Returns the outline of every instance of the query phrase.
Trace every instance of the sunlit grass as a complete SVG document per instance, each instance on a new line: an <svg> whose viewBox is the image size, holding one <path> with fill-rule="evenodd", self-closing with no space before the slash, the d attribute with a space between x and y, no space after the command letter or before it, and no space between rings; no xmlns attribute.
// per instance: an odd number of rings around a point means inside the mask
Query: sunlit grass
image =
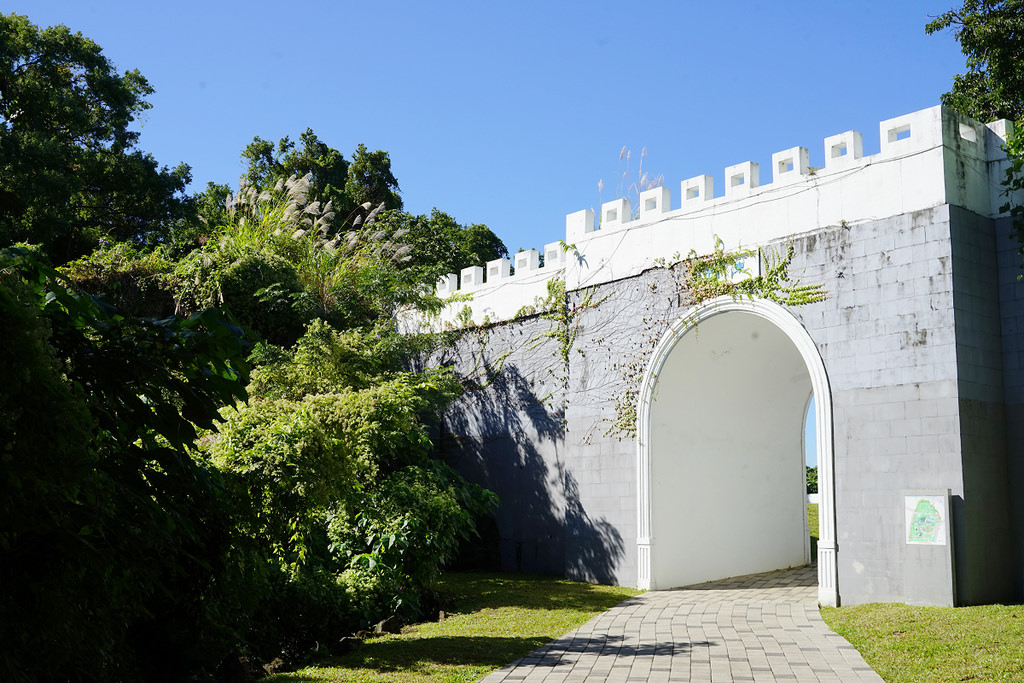
<svg viewBox="0 0 1024 683"><path fill-rule="evenodd" d="M578 626L639 591L629 589L576 583L549 577L502 574L450 574L443 584L453 597L453 608L444 621L414 625L403 633L372 638L347 655L324 659L315 666L265 679L274 683L308 681L346 681L365 683L469 682L478 680ZM853 644L883 679L890 682L947 681L1024 681L1024 605L953 608L913 607L901 604L874 604L821 610L828 625ZM813 544L818 539L817 505L808 504L808 520Z"/></svg>
<svg viewBox="0 0 1024 683"><path fill-rule="evenodd" d="M817 545L819 538L819 527L818 504L808 503L807 506L808 524L810 535L810 545L811 557L815 558L817 554Z"/></svg>
<svg viewBox="0 0 1024 683"><path fill-rule="evenodd" d="M896 603L876 604L821 609L822 615L828 625L858 649L868 664L887 682L998 681L1024 681L1024 605L998 605L952 608L911 606Z"/></svg>
<svg viewBox="0 0 1024 683"><path fill-rule="evenodd" d="M344 656L328 658L311 667L265 679L277 683L296 681L413 682L464 682L475 681L525 655L542 645L584 624L591 618L639 592L632 589L577 583L557 578L514 574L460 574L448 574L443 587L453 595L453 608L443 621L418 624L397 635L386 635L366 640L361 646Z"/></svg>

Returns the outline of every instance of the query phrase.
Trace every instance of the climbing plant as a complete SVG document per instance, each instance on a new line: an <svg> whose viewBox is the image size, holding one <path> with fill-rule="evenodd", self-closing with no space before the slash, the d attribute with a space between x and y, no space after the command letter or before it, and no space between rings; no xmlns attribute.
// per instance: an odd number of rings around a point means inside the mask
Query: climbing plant
<svg viewBox="0 0 1024 683"><path fill-rule="evenodd" d="M788 245L784 255L774 250L739 249L732 251L726 249L722 240L716 234L714 250L708 255L699 255L692 249L682 267L683 275L677 282L679 294L688 298L691 312L688 317L687 326L694 325L697 308L702 304L722 296L734 298L765 299L787 306L800 306L819 302L827 298L827 292L822 284L803 284L790 277L789 270L794 254L794 246ZM644 353L616 364L625 385L615 398L615 417L605 435L635 438L639 387L651 348L657 341L657 335L651 335ZM764 260L763 273L754 276L744 265L745 260L759 256Z"/></svg>
<svg viewBox="0 0 1024 683"><path fill-rule="evenodd" d="M788 270L794 254L794 248L789 244L784 257L774 250L760 252L764 255L765 267L761 275L735 279L734 275L751 274L742 266L745 259L758 256L758 250L746 249L727 251L721 239L716 235L714 251L709 255L698 256L694 250L690 251L688 258L690 262L683 283L691 298L692 304L696 306L720 296L729 296L735 299L742 297L767 299L783 305L796 306L819 302L827 298L827 292L821 284L805 285L790 279Z"/></svg>
<svg viewBox="0 0 1024 683"><path fill-rule="evenodd" d="M548 295L541 305L541 317L553 322L548 330L531 340L535 346L545 339L555 339L558 344L558 354L562 365L565 369L565 383L567 386L570 354L579 330L579 316L585 310L595 308L608 297L594 300L595 288L591 287L582 290L582 300L576 306L570 306L565 281L558 278L554 278L547 283Z"/></svg>

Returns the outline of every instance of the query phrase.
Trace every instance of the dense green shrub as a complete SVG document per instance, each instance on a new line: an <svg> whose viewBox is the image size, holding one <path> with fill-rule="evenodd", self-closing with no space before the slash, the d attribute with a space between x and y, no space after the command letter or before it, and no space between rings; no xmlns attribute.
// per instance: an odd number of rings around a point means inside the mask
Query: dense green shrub
<svg viewBox="0 0 1024 683"><path fill-rule="evenodd" d="M110 296L120 315L132 317L165 317L173 314L175 309L172 280L170 274L174 265L154 250L144 251L130 243L118 242L103 247L64 266L59 270L72 281L76 287L89 294Z"/></svg>
<svg viewBox="0 0 1024 683"><path fill-rule="evenodd" d="M96 668L103 666L105 642L116 627L110 616L79 599L96 593L95 555L84 551L101 510L90 509L87 503L105 499L102 482L92 472L98 457L93 444L95 424L79 391L63 377L62 367L50 343L49 326L40 314L29 287L11 275L9 263L0 279L0 419L0 637L4 644L0 658L0 676L10 680L28 680L38 672L75 672L79 667ZM75 565L61 565L61 559L85 555ZM76 662L84 653L95 654Z"/></svg>
<svg viewBox="0 0 1024 683"><path fill-rule="evenodd" d="M348 565L341 577L364 623L371 622L381 613L412 617L422 616L421 603L442 567L454 559L461 542L475 532L474 517L489 511L496 498L468 482L440 461L427 460L420 464L403 467L385 477L377 486L361 491L348 505L335 507L330 517L328 531L337 558Z"/></svg>
<svg viewBox="0 0 1024 683"><path fill-rule="evenodd" d="M278 345L290 346L302 335L305 325L316 316L315 303L300 281L295 267L284 258L266 249L248 251L237 256L214 249L202 249L182 260L175 269L176 292L179 308L187 312L215 306L228 309L241 324L261 338Z"/></svg>
<svg viewBox="0 0 1024 683"><path fill-rule="evenodd" d="M0 250L0 651L1 680L201 680L238 652L292 659L383 616L415 614L441 566L494 498L429 458L431 422L460 388L448 372L411 372L418 339L395 334L393 320L403 307L439 308L430 284L449 243L477 253L504 253L504 247L484 226L451 227L440 246L421 220L418 235L399 225L375 224L379 211L402 206L386 153L358 149L351 166L308 132L302 153L290 154L286 139L275 156L258 140L249 157L260 183L229 194L226 186L211 186L201 199L183 197L189 168L165 169L134 147L138 134L127 129L153 91L138 72L115 73L97 45L62 26L40 31L24 17L0 15L0 33L13 48L0 57L0 73L8 76L0 103L0 167L0 249L17 240L36 240L61 273L25 248ZM256 336L250 403L247 352ZM340 221L330 199L344 180ZM329 196L324 204L309 196L313 186ZM197 205L213 222L195 222ZM285 177L298 168L320 174Z"/></svg>
<svg viewBox="0 0 1024 683"><path fill-rule="evenodd" d="M216 475L190 456L197 426L212 427L219 405L244 396L244 348L236 329L211 311L186 320L125 318L109 302L73 292L61 277L24 250L0 251L0 313L3 317L0 367L6 380L0 386L0 452L4 465L0 486L0 634L4 641L0 678L7 680L89 680L174 678L213 667L231 644L230 630L242 602L231 589L243 575L230 567L231 520L214 483Z"/></svg>
<svg viewBox="0 0 1024 683"><path fill-rule="evenodd" d="M247 510L237 518L243 536L255 539L273 579L248 639L260 657L276 657L275 647L296 657L316 646L395 614L405 618L420 615L419 605L444 564L452 559L460 541L473 533L473 518L494 504L493 495L471 485L444 464L431 459L428 431L434 418L461 388L447 370L418 373L401 370L403 340L393 332L378 328L373 333L341 332L316 321L291 351L262 346L256 356L264 364L254 370L250 402L225 411L220 433L204 439L204 450ZM302 613L302 629L289 631L283 625ZM313 607L318 604L332 604L330 612Z"/></svg>

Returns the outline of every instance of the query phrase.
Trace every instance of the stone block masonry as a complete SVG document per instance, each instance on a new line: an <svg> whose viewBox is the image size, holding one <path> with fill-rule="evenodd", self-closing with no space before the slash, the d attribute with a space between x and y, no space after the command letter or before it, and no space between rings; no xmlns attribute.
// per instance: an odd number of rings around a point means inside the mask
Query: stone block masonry
<svg viewBox="0 0 1024 683"><path fill-rule="evenodd" d="M444 455L470 478L497 491L504 503L496 516L500 561L506 569L553 572L588 581L661 587L671 579L665 564L684 565L709 552L757 561L756 539L806 533L787 511L763 502L759 485L776 497L803 501L801 425L813 387L822 484L819 578L824 602L900 601L910 594L901 490L951 489L955 594L960 604L1024 598L1024 342L1024 296L1017 278L1021 261L998 209L1006 121L983 125L937 107L880 123L881 151L864 157L862 136L852 131L826 139L824 168L811 169L805 147L773 155L770 184L751 162L727 168L723 196L714 196L714 178L701 175L680 183L681 197L674 208L668 187L642 193L637 211L621 200L566 218L566 240L576 251L547 246L543 268L535 251L517 255L515 275L499 263L441 284L438 292L470 291L473 320L490 325L465 329L435 362L453 365L473 386L446 414ZM710 254L718 237L730 248L758 248L763 259L793 251L790 276L826 288L828 299L800 307L758 302L746 314L726 302L694 302L686 286L687 254ZM785 347L802 348L805 338L814 363L786 366L772 354L739 363L734 356L765 348L798 360ZM565 293L539 312L551 279L564 280ZM452 327L464 302L423 327ZM715 502L717 509L691 509L672 494ZM700 531L722 522L710 547ZM770 456L783 464L753 476ZM702 347L703 366L685 364Z"/></svg>

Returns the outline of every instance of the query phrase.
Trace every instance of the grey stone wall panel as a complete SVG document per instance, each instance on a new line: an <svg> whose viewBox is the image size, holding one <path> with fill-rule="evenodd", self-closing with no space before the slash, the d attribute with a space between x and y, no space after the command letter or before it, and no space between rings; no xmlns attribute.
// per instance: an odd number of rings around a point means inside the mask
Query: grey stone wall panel
<svg viewBox="0 0 1024 683"><path fill-rule="evenodd" d="M902 489L950 488L953 492L956 565L961 601L973 602L1023 595L1024 503L1010 491L1023 491L1024 345L1016 331L1024 328L1024 290L1018 280L1020 258L1008 236L1008 226L947 204L907 214L853 224L829 226L765 246L780 252L793 245L792 277L825 285L827 301L790 309L815 342L826 368L832 393L839 593L844 604L905 598ZM690 309L681 264L566 294L571 318L565 350L553 320L535 316L465 333L440 359L479 379L507 356L489 383L469 391L446 413L446 456L471 478L498 491L505 502L497 517L505 568L553 571L584 580L629 585L636 583L637 501L636 445L631 434L616 431L616 406L630 387L636 387L655 346L670 324Z"/></svg>

